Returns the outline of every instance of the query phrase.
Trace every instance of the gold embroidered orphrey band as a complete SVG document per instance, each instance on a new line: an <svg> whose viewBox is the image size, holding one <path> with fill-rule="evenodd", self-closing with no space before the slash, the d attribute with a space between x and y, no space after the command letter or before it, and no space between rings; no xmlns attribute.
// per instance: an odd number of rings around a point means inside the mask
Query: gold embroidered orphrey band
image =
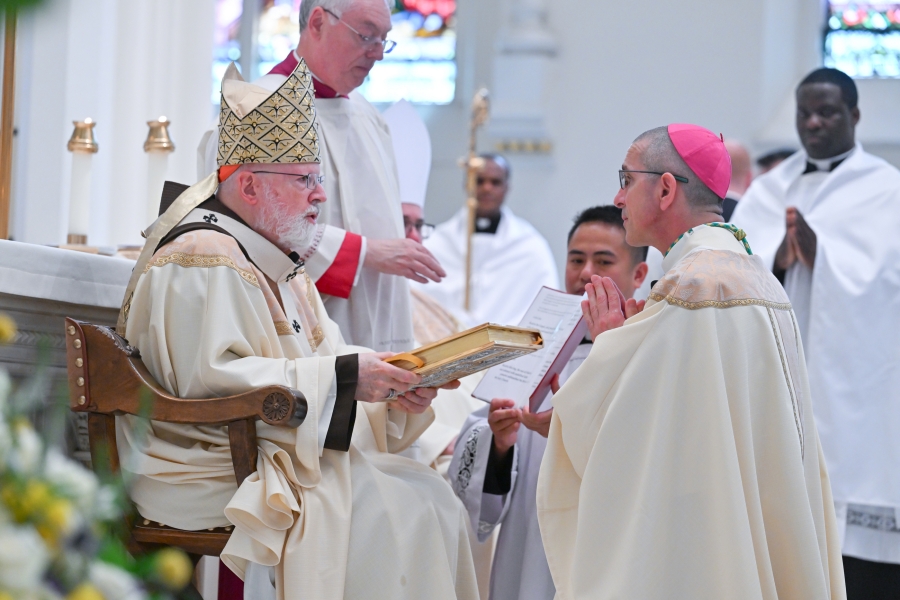
<svg viewBox="0 0 900 600"><path fill-rule="evenodd" d="M253 272L240 268L230 257L222 255L214 255L192 254L180 252L173 253L159 256L148 263L144 270L145 273L155 266L159 267L169 264L176 264L183 267L195 267L208 268L222 266L228 267L234 270L246 281L259 289L260 285L257 277Z"/></svg>
<svg viewBox="0 0 900 600"><path fill-rule="evenodd" d="M670 295L662 295L651 291L649 298L658 302L664 301L677 306L691 310L706 308L729 308L737 306L749 306L754 305L763 306L777 310L791 310L792 307L790 303L781 303L752 298L730 300L726 301L706 300L691 302L680 299Z"/></svg>

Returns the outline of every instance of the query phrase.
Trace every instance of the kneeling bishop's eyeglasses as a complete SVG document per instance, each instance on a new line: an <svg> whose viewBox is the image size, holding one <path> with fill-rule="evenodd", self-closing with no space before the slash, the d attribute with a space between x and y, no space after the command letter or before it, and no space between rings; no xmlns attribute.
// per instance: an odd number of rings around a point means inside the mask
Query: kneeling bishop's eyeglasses
<svg viewBox="0 0 900 600"><path fill-rule="evenodd" d="M620 189L624 189L628 183L627 178L627 174L634 173L639 173L659 175L663 175L668 172L664 172L641 170L618 170L619 175ZM683 183L687 183L690 181L685 177L669 173L678 181Z"/></svg>

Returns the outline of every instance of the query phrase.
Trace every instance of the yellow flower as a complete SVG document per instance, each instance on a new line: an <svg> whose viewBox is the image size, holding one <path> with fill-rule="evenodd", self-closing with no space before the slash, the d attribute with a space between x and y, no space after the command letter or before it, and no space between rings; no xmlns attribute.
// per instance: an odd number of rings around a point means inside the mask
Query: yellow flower
<svg viewBox="0 0 900 600"><path fill-rule="evenodd" d="M46 483L32 479L27 482L25 488L21 501L25 508L31 513L41 510L47 502L51 499L50 490Z"/></svg>
<svg viewBox="0 0 900 600"><path fill-rule="evenodd" d="M17 333L17 328L14 320L7 315L0 312L0 344L4 344L12 342Z"/></svg>
<svg viewBox="0 0 900 600"><path fill-rule="evenodd" d="M10 593L2 591L0 591L0 600L15 600L15 599Z"/></svg>
<svg viewBox="0 0 900 600"><path fill-rule="evenodd" d="M183 551L173 548L165 548L157 554L155 562L156 573L160 581L169 588L175 590L179 590L185 587L189 582L192 575L193 567L187 556Z"/></svg>
<svg viewBox="0 0 900 600"><path fill-rule="evenodd" d="M96 587L88 583L82 583L66 596L66 600L105 600L104 597Z"/></svg>
<svg viewBox="0 0 900 600"><path fill-rule="evenodd" d="M50 501L47 505L44 511L44 521L57 532L68 533L73 522L74 514L73 506L68 500L57 498Z"/></svg>

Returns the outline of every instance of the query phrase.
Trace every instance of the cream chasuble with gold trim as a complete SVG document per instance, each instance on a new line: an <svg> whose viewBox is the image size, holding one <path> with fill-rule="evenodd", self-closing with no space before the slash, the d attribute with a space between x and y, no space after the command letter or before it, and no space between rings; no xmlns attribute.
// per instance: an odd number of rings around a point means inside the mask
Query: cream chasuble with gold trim
<svg viewBox="0 0 900 600"><path fill-rule="evenodd" d="M432 420L432 414L408 415L389 409L388 404L359 403L350 452L322 449L318 423L335 378L335 356L368 350L345 345L337 325L329 319L317 291L307 276L277 278L281 303L273 290L274 279L245 257L236 240L220 232L201 230L183 234L154 253L135 289L125 337L138 348L149 371L169 392L184 397L226 396L264 385L281 384L304 392L310 407L306 421L295 430L258 423L259 469L236 488L226 427L197 427L151 422L145 438L140 434L137 417L118 418L119 445L124 469L133 474L132 498L143 517L185 530L235 525L235 530L221 559L242 577L249 562L275 566L278 599L478 598L463 511L445 482L430 468L393 453L407 448Z"/></svg>
<svg viewBox="0 0 900 600"><path fill-rule="evenodd" d="M599 335L587 359L553 399L554 413L537 489L539 525L559 600L638 598L649 600L692 599L800 600L845 598L841 557L830 487L813 418L806 369L793 312L781 287L758 257L750 256L729 231L701 225L674 246L664 261L665 275L653 288L645 310L618 328Z"/></svg>

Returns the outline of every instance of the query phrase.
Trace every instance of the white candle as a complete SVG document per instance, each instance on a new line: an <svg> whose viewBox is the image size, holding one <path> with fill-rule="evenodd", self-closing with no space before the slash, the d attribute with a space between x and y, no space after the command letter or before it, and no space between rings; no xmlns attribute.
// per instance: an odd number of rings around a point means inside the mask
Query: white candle
<svg viewBox="0 0 900 600"><path fill-rule="evenodd" d="M76 151L72 153L72 163L70 197L68 233L70 237L70 243L85 243L88 232L90 212L90 197L92 153ZM84 239L80 239L73 236L83 236Z"/></svg>
<svg viewBox="0 0 900 600"><path fill-rule="evenodd" d="M160 205L161 196L166 175L169 152L159 151L150 151L146 153L148 158L147 181L147 192L145 214L145 222L142 226L147 227L157 219Z"/></svg>

